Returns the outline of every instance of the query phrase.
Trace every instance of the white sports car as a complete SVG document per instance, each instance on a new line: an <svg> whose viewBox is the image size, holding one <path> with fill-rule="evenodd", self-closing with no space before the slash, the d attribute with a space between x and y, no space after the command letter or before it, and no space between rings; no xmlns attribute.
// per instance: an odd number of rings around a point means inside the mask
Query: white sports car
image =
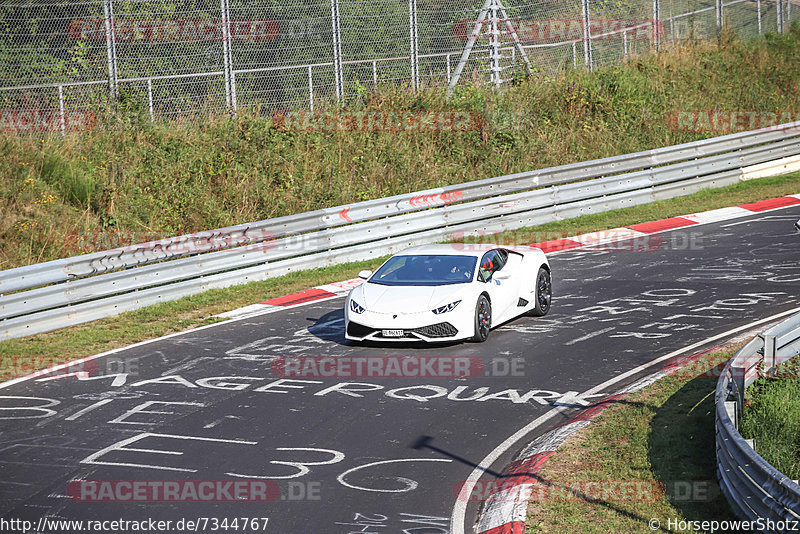
<svg viewBox="0 0 800 534"><path fill-rule="evenodd" d="M499 247L491 245L470 245L444 244L414 247L390 258L375 272L363 271L358 275L366 281L348 293L344 308L346 339L354 341L414 341L443 342L470 338L478 342L486 341L491 328L523 314L542 316L549 311L551 303L551 280L549 263L541 249L530 247Z"/></svg>

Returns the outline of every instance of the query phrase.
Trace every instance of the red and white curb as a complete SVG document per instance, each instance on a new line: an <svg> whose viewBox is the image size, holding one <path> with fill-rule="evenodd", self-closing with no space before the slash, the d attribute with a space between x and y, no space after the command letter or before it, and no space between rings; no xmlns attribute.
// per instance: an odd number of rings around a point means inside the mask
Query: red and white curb
<svg viewBox="0 0 800 534"><path fill-rule="evenodd" d="M549 254L585 247L590 248L614 242L631 241L634 247L647 247L653 245L644 239L648 236L676 229L718 222L790 206L800 204L800 193L756 202L654 221L589 233L571 237L551 240L529 244L540 249ZM346 295L351 289L361 284L363 280L357 278L314 287L295 293L278 297L213 316L215 317L237 319L274 312L279 310Z"/></svg>
<svg viewBox="0 0 800 534"><path fill-rule="evenodd" d="M649 235L677 229L722 221L795 205L800 204L800 194L796 194L762 201L675 217L596 232L573 237L551 240L531 245L542 249L546 253L550 253L582 247L591 247L611 242L627 240L636 240L644 238Z"/></svg>

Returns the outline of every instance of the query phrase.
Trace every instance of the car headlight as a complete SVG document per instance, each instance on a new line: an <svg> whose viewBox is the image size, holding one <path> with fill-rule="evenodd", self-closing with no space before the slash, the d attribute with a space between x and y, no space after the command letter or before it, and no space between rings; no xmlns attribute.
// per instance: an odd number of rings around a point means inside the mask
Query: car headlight
<svg viewBox="0 0 800 534"><path fill-rule="evenodd" d="M354 300L350 299L350 310L355 313L358 314L364 313L365 309Z"/></svg>
<svg viewBox="0 0 800 534"><path fill-rule="evenodd" d="M445 313L451 311L456 308L456 306L462 301L458 300L447 305L442 306L432 310L433 313L438 315L439 314Z"/></svg>

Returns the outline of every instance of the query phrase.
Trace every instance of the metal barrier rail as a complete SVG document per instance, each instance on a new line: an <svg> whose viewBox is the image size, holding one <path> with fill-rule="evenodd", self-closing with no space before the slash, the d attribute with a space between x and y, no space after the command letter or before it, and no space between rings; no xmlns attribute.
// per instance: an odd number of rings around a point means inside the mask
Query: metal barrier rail
<svg viewBox="0 0 800 534"><path fill-rule="evenodd" d="M742 348L727 364L717 383L715 398L715 415L717 467L717 476L720 486L732 509L740 519L752 521L760 519L775 522L800 520L800 485L780 472L758 455L751 444L740 435L737 429L746 390L756 379L759 372L768 373L781 363L800 354L800 312L761 333ZM778 527L768 528L764 530L771 533Z"/></svg>
<svg viewBox="0 0 800 534"><path fill-rule="evenodd" d="M701 189L740 182L746 169L800 154L800 121L772 128L734 134L686 144L484 180L278 218L28 266L0 272L0 290L11 294L0 295L0 339L19 337L105 317L163 301L172 300L210 289L278 276L291 271L383 256L411 245L442 241L473 232L496 232L688 194Z"/></svg>
<svg viewBox="0 0 800 534"><path fill-rule="evenodd" d="M638 169L645 169L744 149L758 145L800 136L800 121L776 127L738 133L667 147L481 180L401 195L318 210L165 239L0 271L0 294L4 294L126 268L143 265L194 254L273 240L285 236L322 230L327 228L467 201L627 172Z"/></svg>

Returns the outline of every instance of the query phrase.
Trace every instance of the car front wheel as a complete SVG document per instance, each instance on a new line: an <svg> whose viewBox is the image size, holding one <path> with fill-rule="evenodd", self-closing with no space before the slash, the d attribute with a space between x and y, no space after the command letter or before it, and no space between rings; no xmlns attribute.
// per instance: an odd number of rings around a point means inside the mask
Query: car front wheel
<svg viewBox="0 0 800 534"><path fill-rule="evenodd" d="M472 339L477 342L483 342L488 338L491 327L491 304L485 295L480 295L476 304L475 317L475 333Z"/></svg>
<svg viewBox="0 0 800 534"><path fill-rule="evenodd" d="M549 312L552 298L552 286L550 273L544 267L540 267L536 279L536 285L535 306L530 312L532 316L544 316Z"/></svg>

